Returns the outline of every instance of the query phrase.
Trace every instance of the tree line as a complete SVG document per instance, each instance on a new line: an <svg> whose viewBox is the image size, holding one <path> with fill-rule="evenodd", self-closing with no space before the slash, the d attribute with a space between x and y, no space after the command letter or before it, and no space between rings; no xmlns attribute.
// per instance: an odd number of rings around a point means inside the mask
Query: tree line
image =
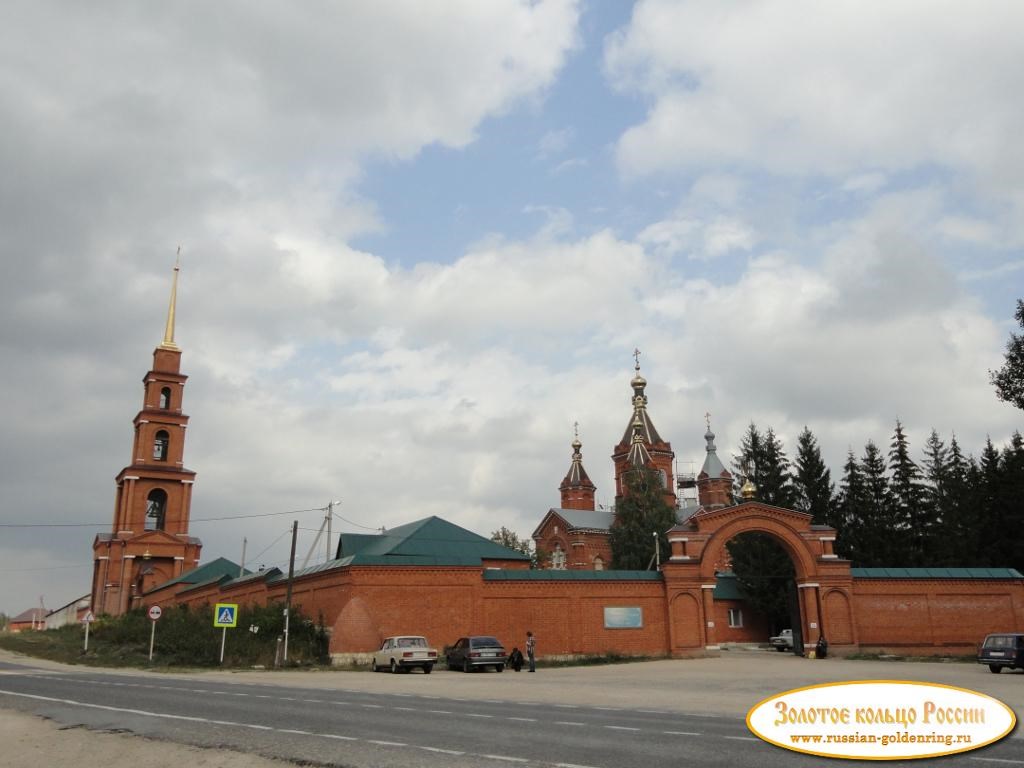
<svg viewBox="0 0 1024 768"><path fill-rule="evenodd" d="M763 432L751 422L732 465L740 482L748 476L757 487L757 500L811 514L812 523L830 525L837 530L836 553L851 560L854 567L1013 567L1024 572L1024 440L1018 430L1001 450L988 438L978 457L964 452L954 434L946 443L934 429L927 438L919 461L915 460L901 421L897 420L887 451L869 439L859 457L850 448L837 486L824 462L815 436L806 426L798 437L796 457L790 462L782 442L771 427Z"/></svg>

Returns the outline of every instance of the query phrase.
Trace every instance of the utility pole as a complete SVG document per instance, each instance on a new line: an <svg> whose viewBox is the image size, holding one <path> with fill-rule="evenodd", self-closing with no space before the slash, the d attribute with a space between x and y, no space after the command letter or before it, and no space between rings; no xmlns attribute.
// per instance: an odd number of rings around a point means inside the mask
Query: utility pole
<svg viewBox="0 0 1024 768"><path fill-rule="evenodd" d="M336 502L332 500L328 505L326 527L327 534L326 541L326 557L325 561L330 561L332 558L331 544L332 536L332 529L333 507Z"/></svg>
<svg viewBox="0 0 1024 768"><path fill-rule="evenodd" d="M243 536L243 542L241 562L240 569L238 575L240 579L244 574L247 543L247 538Z"/></svg>
<svg viewBox="0 0 1024 768"><path fill-rule="evenodd" d="M288 656L289 630L293 580L294 572L296 542L297 536L298 520L293 521L291 549L286 595L284 638L283 662L287 664Z"/></svg>

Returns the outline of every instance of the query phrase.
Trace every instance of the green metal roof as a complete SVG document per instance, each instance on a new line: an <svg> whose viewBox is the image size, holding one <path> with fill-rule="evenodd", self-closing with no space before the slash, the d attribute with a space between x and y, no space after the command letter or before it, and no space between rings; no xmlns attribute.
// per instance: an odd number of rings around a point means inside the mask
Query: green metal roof
<svg viewBox="0 0 1024 768"><path fill-rule="evenodd" d="M662 581L662 574L658 571L612 570L596 571L592 570L508 569L484 569L484 580L491 581L652 581Z"/></svg>
<svg viewBox="0 0 1024 768"><path fill-rule="evenodd" d="M1023 579L1024 575L1012 568L892 568L874 567L872 568L851 568L851 573L854 578L875 579Z"/></svg>
<svg viewBox="0 0 1024 768"><path fill-rule="evenodd" d="M166 582L161 583L151 591L164 589L169 586L181 583L193 585L209 582L227 576L233 578L237 577L242 570L239 565L225 558L220 557ZM243 575L251 575L252 571L244 570Z"/></svg>
<svg viewBox="0 0 1024 768"><path fill-rule="evenodd" d="M508 548L436 516L432 516L391 529L382 534L342 534L333 568L342 565L480 565L482 560L507 560L528 561L530 556Z"/></svg>

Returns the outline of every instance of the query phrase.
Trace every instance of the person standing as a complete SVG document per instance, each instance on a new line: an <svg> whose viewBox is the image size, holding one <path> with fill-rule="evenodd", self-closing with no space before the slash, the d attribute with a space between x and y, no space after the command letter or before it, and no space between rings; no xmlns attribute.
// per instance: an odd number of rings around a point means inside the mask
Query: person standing
<svg viewBox="0 0 1024 768"><path fill-rule="evenodd" d="M535 657L535 644L536 646L535 638L532 631L527 631L526 650L529 663L529 672L536 672Z"/></svg>

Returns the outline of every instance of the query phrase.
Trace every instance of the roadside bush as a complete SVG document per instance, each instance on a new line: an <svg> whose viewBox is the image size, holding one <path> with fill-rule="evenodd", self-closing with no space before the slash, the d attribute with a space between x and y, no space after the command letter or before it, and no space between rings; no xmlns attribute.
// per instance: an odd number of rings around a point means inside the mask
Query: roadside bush
<svg viewBox="0 0 1024 768"><path fill-rule="evenodd" d="M27 654L69 663L87 663L112 666L147 666L152 624L144 608L117 617L101 616L91 625L88 651L84 651L84 628L79 625L70 625L54 630L26 632L0 637L0 646ZM153 665L169 667L218 667L223 629L213 627L214 606L205 605L194 609L184 606L175 606L165 609L156 626ZM224 667L274 666L283 659L284 605L278 603L267 606L239 606L237 627L226 629ZM329 637L321 615L316 622L303 614L300 607L293 606L289 630L288 666L329 664Z"/></svg>

